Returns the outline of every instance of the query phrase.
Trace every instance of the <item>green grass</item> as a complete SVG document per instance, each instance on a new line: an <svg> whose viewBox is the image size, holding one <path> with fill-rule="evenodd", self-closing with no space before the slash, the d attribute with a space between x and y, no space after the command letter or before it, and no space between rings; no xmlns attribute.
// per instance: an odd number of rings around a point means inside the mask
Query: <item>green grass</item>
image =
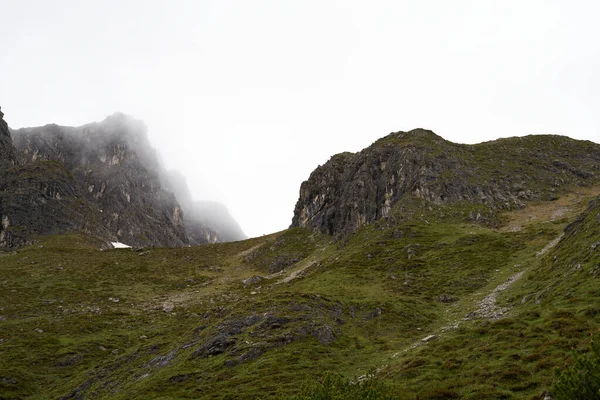
<svg viewBox="0 0 600 400"><path fill-rule="evenodd" d="M589 334L600 327L599 289L600 256L597 203L569 228L561 242L540 258L535 255L560 233L585 202L573 203L572 211L559 220L551 220L551 209L530 209L538 218L529 221L521 211L499 216L500 223L520 224L520 230L497 229L495 225L465 220L469 205L450 208L437 207L421 214L421 202L399 205L414 211L368 225L340 241L299 228L245 241L179 249L99 250L100 244L80 235L42 237L36 245L0 255L0 397L46 399L71 395L103 399L158 398L284 398L313 392L302 389L307 383L328 382L340 390L355 389L348 381L377 369L376 377L395 398L418 399L461 398L539 398L552 384L554 368L572 364L572 350L586 350ZM516 272L525 272L522 278L498 296L497 305L511 309L503 320L462 319L477 308L477 303ZM242 280L257 275L265 278L257 283L243 285ZM326 381L332 372L343 379ZM437 337L425 343L420 340L430 334ZM441 329L459 321L457 329ZM443 295L453 299L442 303Z"/></svg>

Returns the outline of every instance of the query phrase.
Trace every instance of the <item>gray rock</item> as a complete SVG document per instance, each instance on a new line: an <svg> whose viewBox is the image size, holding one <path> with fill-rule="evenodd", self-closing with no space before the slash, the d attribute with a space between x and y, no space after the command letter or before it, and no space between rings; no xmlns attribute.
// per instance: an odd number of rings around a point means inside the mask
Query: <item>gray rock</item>
<svg viewBox="0 0 600 400"><path fill-rule="evenodd" d="M264 355L264 350L258 347L254 347L245 353L240 356L239 359L240 363L242 363L252 361L258 359L263 353Z"/></svg>
<svg viewBox="0 0 600 400"><path fill-rule="evenodd" d="M162 188L157 171L160 167L154 150L150 147L146 134L146 128L142 122L121 114L114 114L103 121L76 128L53 125L15 130L13 134L13 141L16 148L19 164L30 168L52 162L63 167L70 186L65 194L63 188L58 187L52 193L57 200L78 199L79 203L89 208L85 215L93 215L99 226L90 229L94 235L132 245L181 246L189 244L181 217L181 208L173 195ZM83 230L88 219L74 216L66 219L74 220L74 226L69 228L62 227L59 231ZM50 183L56 179L51 178Z"/></svg>
<svg viewBox="0 0 600 400"><path fill-rule="evenodd" d="M381 316L383 311L382 310L380 307L376 308L367 314L366 319L368 320Z"/></svg>
<svg viewBox="0 0 600 400"><path fill-rule="evenodd" d="M316 338L323 344L327 345L332 343L335 339L335 335L331 327L327 325L323 325L313 330L312 335Z"/></svg>
<svg viewBox="0 0 600 400"><path fill-rule="evenodd" d="M437 301L441 303L449 303L458 301L458 298L453 297L449 295L440 295L439 297L438 295Z"/></svg>
<svg viewBox="0 0 600 400"><path fill-rule="evenodd" d="M0 170L2 170L10 167L14 164L15 158L15 154L14 149L12 143L11 135L7 123L3 120L4 114L0 109Z"/></svg>
<svg viewBox="0 0 600 400"><path fill-rule="evenodd" d="M431 205L440 206L467 201L481 206L481 210L464 216L464 220L493 225L497 211L522 207L526 201L544 200L556 195L553 191L556 184L561 185L556 176L564 176L561 182L579 185L587 185L598 181L600 176L591 172L600 161L600 146L564 137L547 135L542 139L538 136L505 139L473 145L462 145L449 142L427 130L417 129L407 132L395 132L379 140L369 147L357 153L343 153L333 156L328 162L314 170L306 181L302 183L291 227L307 227L325 234L347 234L366 224L389 216L394 205L406 198L424 200ZM420 218L422 213L407 207L402 210L402 218ZM530 157L523 157L523 151L535 151L536 166L527 163Z"/></svg>
<svg viewBox="0 0 600 400"><path fill-rule="evenodd" d="M159 356L151 360L147 365L153 367L161 368L165 367L175 358L177 354L177 350L174 350L163 356Z"/></svg>
<svg viewBox="0 0 600 400"><path fill-rule="evenodd" d="M12 147L10 133L4 120L0 116L0 170L11 167L0 182L0 247L15 247L31 243L32 234L47 234L81 232L97 237L106 243L116 241L135 246L175 247L217 242L225 240L216 229L209 226L210 218L203 218L203 213L211 211L223 223L217 227L226 232L227 240L237 240L244 237L223 205L216 213L217 205L190 208L190 217L186 218L184 209L171 190L178 185L170 185L168 178L146 136L146 128L143 123L125 115L117 113L108 117L103 121L74 128L51 124L42 127L18 129L12 132Z"/></svg>
<svg viewBox="0 0 600 400"><path fill-rule="evenodd" d="M420 340L425 343L433 340L437 338L437 335L430 335L422 339Z"/></svg>
<svg viewBox="0 0 600 400"><path fill-rule="evenodd" d="M251 285L259 283L265 279L261 276L255 275L244 280L241 282L245 285Z"/></svg>
<svg viewBox="0 0 600 400"><path fill-rule="evenodd" d="M203 344L196 350L192 353L191 358L206 358L220 354L224 353L236 343L236 339L227 333L220 333L215 336Z"/></svg>

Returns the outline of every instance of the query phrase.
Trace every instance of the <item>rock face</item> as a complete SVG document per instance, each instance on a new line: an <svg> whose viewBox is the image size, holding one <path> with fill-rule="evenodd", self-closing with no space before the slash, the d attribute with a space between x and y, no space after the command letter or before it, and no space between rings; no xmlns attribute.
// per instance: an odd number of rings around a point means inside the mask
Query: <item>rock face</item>
<svg viewBox="0 0 600 400"><path fill-rule="evenodd" d="M117 112L101 122L77 127L64 127L52 124L43 127L19 129L12 132L16 153L12 153L16 163L3 180L1 211L3 219L12 230L6 232L0 246L9 247L27 243L32 234L61 233L81 230L108 241L116 241L135 246L149 246L174 247L223 241L217 231L198 220L187 218L174 194L161 183L164 173L154 150L149 144L144 123Z"/></svg>
<svg viewBox="0 0 600 400"><path fill-rule="evenodd" d="M361 226L390 215L395 204L405 198L418 198L436 205L447 205L465 202L483 205L492 210L520 208L528 201L554 198L564 185L585 185L600 181L600 145L586 141L579 141L555 135L541 135L504 139L473 145L452 144L428 130L418 129L412 131L392 133L358 153L344 153L333 156L325 165L319 166L301 186L299 199L296 205L292 223L292 227L308 227L326 234L342 234L354 231Z"/></svg>
<svg viewBox="0 0 600 400"><path fill-rule="evenodd" d="M0 184L0 213L2 221L0 228L0 248L10 248L30 244L35 235L62 233L78 231L88 233L107 242L111 236L101 223L101 215L96 209L83 200L79 190L78 184L74 177L62 164L51 161L13 167L6 171Z"/></svg>
<svg viewBox="0 0 600 400"><path fill-rule="evenodd" d="M92 232L101 239L108 239L109 235L99 222L98 213L81 199L76 179L61 163L49 161L25 165L15 164L16 157L8 127L0 111L0 248L7 248L30 244L33 235L77 231Z"/></svg>
<svg viewBox="0 0 600 400"><path fill-rule="evenodd" d="M162 189L157 172L158 164L156 156L146 139L146 128L142 123L122 114L114 114L103 121L76 128L49 125L38 128L29 128L12 131L19 164L30 165L52 161L62 164L72 173L76 191L82 199L100 212L101 223L116 241L134 245L181 246L189 244L183 223L181 209L173 194Z"/></svg>
<svg viewBox="0 0 600 400"><path fill-rule="evenodd" d="M9 130L7 123L3 119L4 115L0 107L0 170L10 167L14 162L14 150L12 146L11 136Z"/></svg>

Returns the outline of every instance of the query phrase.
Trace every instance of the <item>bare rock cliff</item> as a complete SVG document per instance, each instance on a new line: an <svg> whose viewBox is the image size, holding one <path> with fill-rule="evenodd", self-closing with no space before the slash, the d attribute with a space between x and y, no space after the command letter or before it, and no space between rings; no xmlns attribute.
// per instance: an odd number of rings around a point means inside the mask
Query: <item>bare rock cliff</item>
<svg viewBox="0 0 600 400"><path fill-rule="evenodd" d="M324 166L319 166L301 186L299 199L296 205L292 225L296 227L308 227L326 234L342 234L354 231L361 226L388 216L398 201L408 198L418 198L436 205L467 203L483 205L492 210L504 210L522 207L528 201L552 199L568 185L588 185L600 181L600 145L587 141L579 141L555 135L541 135L504 139L473 145L464 145L449 142L428 130L416 129L412 131L392 133L358 153L343 153L333 156Z"/></svg>
<svg viewBox="0 0 600 400"><path fill-rule="evenodd" d="M4 114L0 109L0 170L7 168L13 165L14 163L15 156L10 133L7 123L3 120Z"/></svg>
<svg viewBox="0 0 600 400"><path fill-rule="evenodd" d="M174 247L219 241L217 233L208 227L196 226L195 230L200 231L197 241L189 241L181 207L173 193L164 189L160 182L158 158L147 140L145 124L123 114L113 114L101 122L77 127L64 127L53 124L35 128L26 128L13 131L13 141L16 149L17 169L19 173L6 187L13 199L24 178L24 171L29 171L34 180L40 179L39 169L58 171L62 167L60 179L48 173L43 174L49 186L37 185L35 190L30 188L31 195L48 192L59 202L69 198L71 203L84 205L80 214L73 212L70 219L65 217L66 228L57 222L53 229L34 229L44 234L74 230L89 230L97 236L132 245ZM21 200L22 208L27 209L35 202L40 202L35 198ZM62 218L54 219L50 213L46 218L48 227ZM13 215L18 208L14 199ZM15 220L15 216L9 215L9 220Z"/></svg>

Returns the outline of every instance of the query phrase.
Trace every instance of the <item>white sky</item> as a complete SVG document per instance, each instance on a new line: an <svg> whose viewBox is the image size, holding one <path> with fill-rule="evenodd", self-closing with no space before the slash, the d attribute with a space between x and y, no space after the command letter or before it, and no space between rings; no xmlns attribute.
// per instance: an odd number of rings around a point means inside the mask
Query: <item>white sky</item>
<svg viewBox="0 0 600 400"><path fill-rule="evenodd" d="M389 132L420 127L431 129L448 140L468 143L533 133L556 133L600 142L600 1L481 1L348 1L298 1L100 0L0 0L0 105L11 128L48 124L79 125L99 120L118 110L144 120L149 127L149 137L169 169L179 169L187 178L195 198L223 201L248 235L255 236L284 229L290 224L300 185L315 167L340 151L358 151Z"/></svg>

